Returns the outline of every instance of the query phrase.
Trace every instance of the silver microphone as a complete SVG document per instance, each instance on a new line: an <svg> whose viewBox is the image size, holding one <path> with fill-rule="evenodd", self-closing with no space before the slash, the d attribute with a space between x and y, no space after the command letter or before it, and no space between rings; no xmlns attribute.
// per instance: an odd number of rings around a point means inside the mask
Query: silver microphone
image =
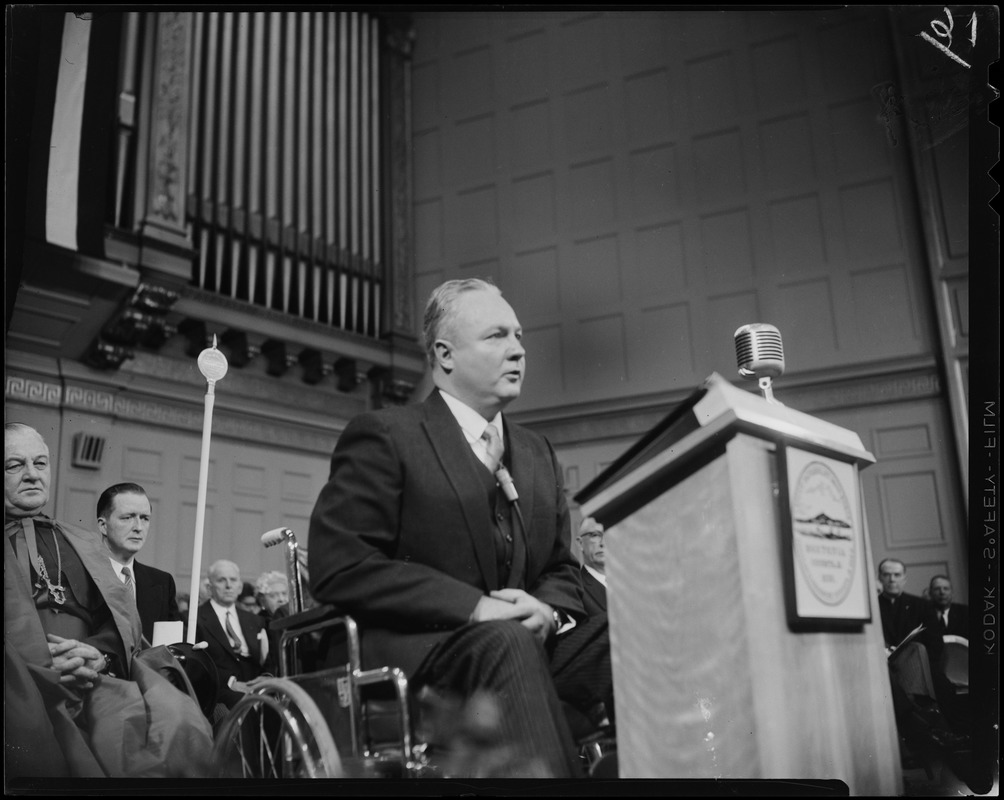
<svg viewBox="0 0 1004 800"><path fill-rule="evenodd" d="M781 376L785 370L785 362L780 332L775 326L764 323L752 323L739 327L734 335L736 354L739 374L744 378L757 380L765 399L775 404L772 391L772 379Z"/></svg>
<svg viewBox="0 0 1004 800"><path fill-rule="evenodd" d="M516 502L518 499L518 494L513 482L512 478L505 466L500 464L495 473L495 475L507 499L511 502Z"/></svg>
<svg viewBox="0 0 1004 800"><path fill-rule="evenodd" d="M288 538L295 538L291 530L283 527L270 530L261 535L261 543L266 547L270 547L285 541Z"/></svg>

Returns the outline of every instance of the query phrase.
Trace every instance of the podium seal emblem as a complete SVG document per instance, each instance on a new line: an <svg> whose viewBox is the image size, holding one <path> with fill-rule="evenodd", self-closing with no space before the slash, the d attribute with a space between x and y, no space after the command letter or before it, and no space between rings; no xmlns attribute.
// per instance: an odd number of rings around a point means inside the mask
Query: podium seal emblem
<svg viewBox="0 0 1004 800"><path fill-rule="evenodd" d="M841 480L829 466L819 461L810 461L802 470L794 484L794 490L791 495L793 546L798 567L813 595L822 603L832 606L840 605L848 596L854 582L860 537L855 529L855 518L847 491Z"/></svg>

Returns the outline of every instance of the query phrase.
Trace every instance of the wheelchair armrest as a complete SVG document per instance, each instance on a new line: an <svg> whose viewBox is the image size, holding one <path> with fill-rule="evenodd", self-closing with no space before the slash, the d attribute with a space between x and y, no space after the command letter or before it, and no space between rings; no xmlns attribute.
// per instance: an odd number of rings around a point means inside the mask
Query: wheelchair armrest
<svg viewBox="0 0 1004 800"><path fill-rule="evenodd" d="M295 669L297 642L304 640L304 646L315 651L322 641L330 641L329 632L334 628L341 628L345 651L345 662L351 671L359 671L361 662L358 626L353 618L332 605L319 605L290 616L274 619L268 627L279 636L279 668L281 677L290 677Z"/></svg>

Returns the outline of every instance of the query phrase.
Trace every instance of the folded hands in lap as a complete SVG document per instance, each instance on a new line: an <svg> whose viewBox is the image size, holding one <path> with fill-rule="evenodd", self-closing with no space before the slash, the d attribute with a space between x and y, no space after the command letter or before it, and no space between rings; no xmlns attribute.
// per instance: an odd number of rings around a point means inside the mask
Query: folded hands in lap
<svg viewBox="0 0 1004 800"><path fill-rule="evenodd" d="M105 656L92 646L72 639L68 639L52 634L47 635L49 651L52 658L52 668L60 673L60 683L71 684L77 688L87 690L92 689L100 677L100 673L108 666Z"/></svg>

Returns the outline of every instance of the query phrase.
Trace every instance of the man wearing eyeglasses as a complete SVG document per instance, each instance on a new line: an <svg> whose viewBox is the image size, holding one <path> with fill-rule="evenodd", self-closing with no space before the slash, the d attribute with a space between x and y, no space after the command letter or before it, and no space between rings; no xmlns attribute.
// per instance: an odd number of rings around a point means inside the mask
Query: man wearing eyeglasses
<svg viewBox="0 0 1004 800"><path fill-rule="evenodd" d="M580 525L578 539L582 552L583 562L579 573L583 588L583 598L585 610L588 616L605 613L607 609L606 590L604 536L604 526L591 517L586 517Z"/></svg>

